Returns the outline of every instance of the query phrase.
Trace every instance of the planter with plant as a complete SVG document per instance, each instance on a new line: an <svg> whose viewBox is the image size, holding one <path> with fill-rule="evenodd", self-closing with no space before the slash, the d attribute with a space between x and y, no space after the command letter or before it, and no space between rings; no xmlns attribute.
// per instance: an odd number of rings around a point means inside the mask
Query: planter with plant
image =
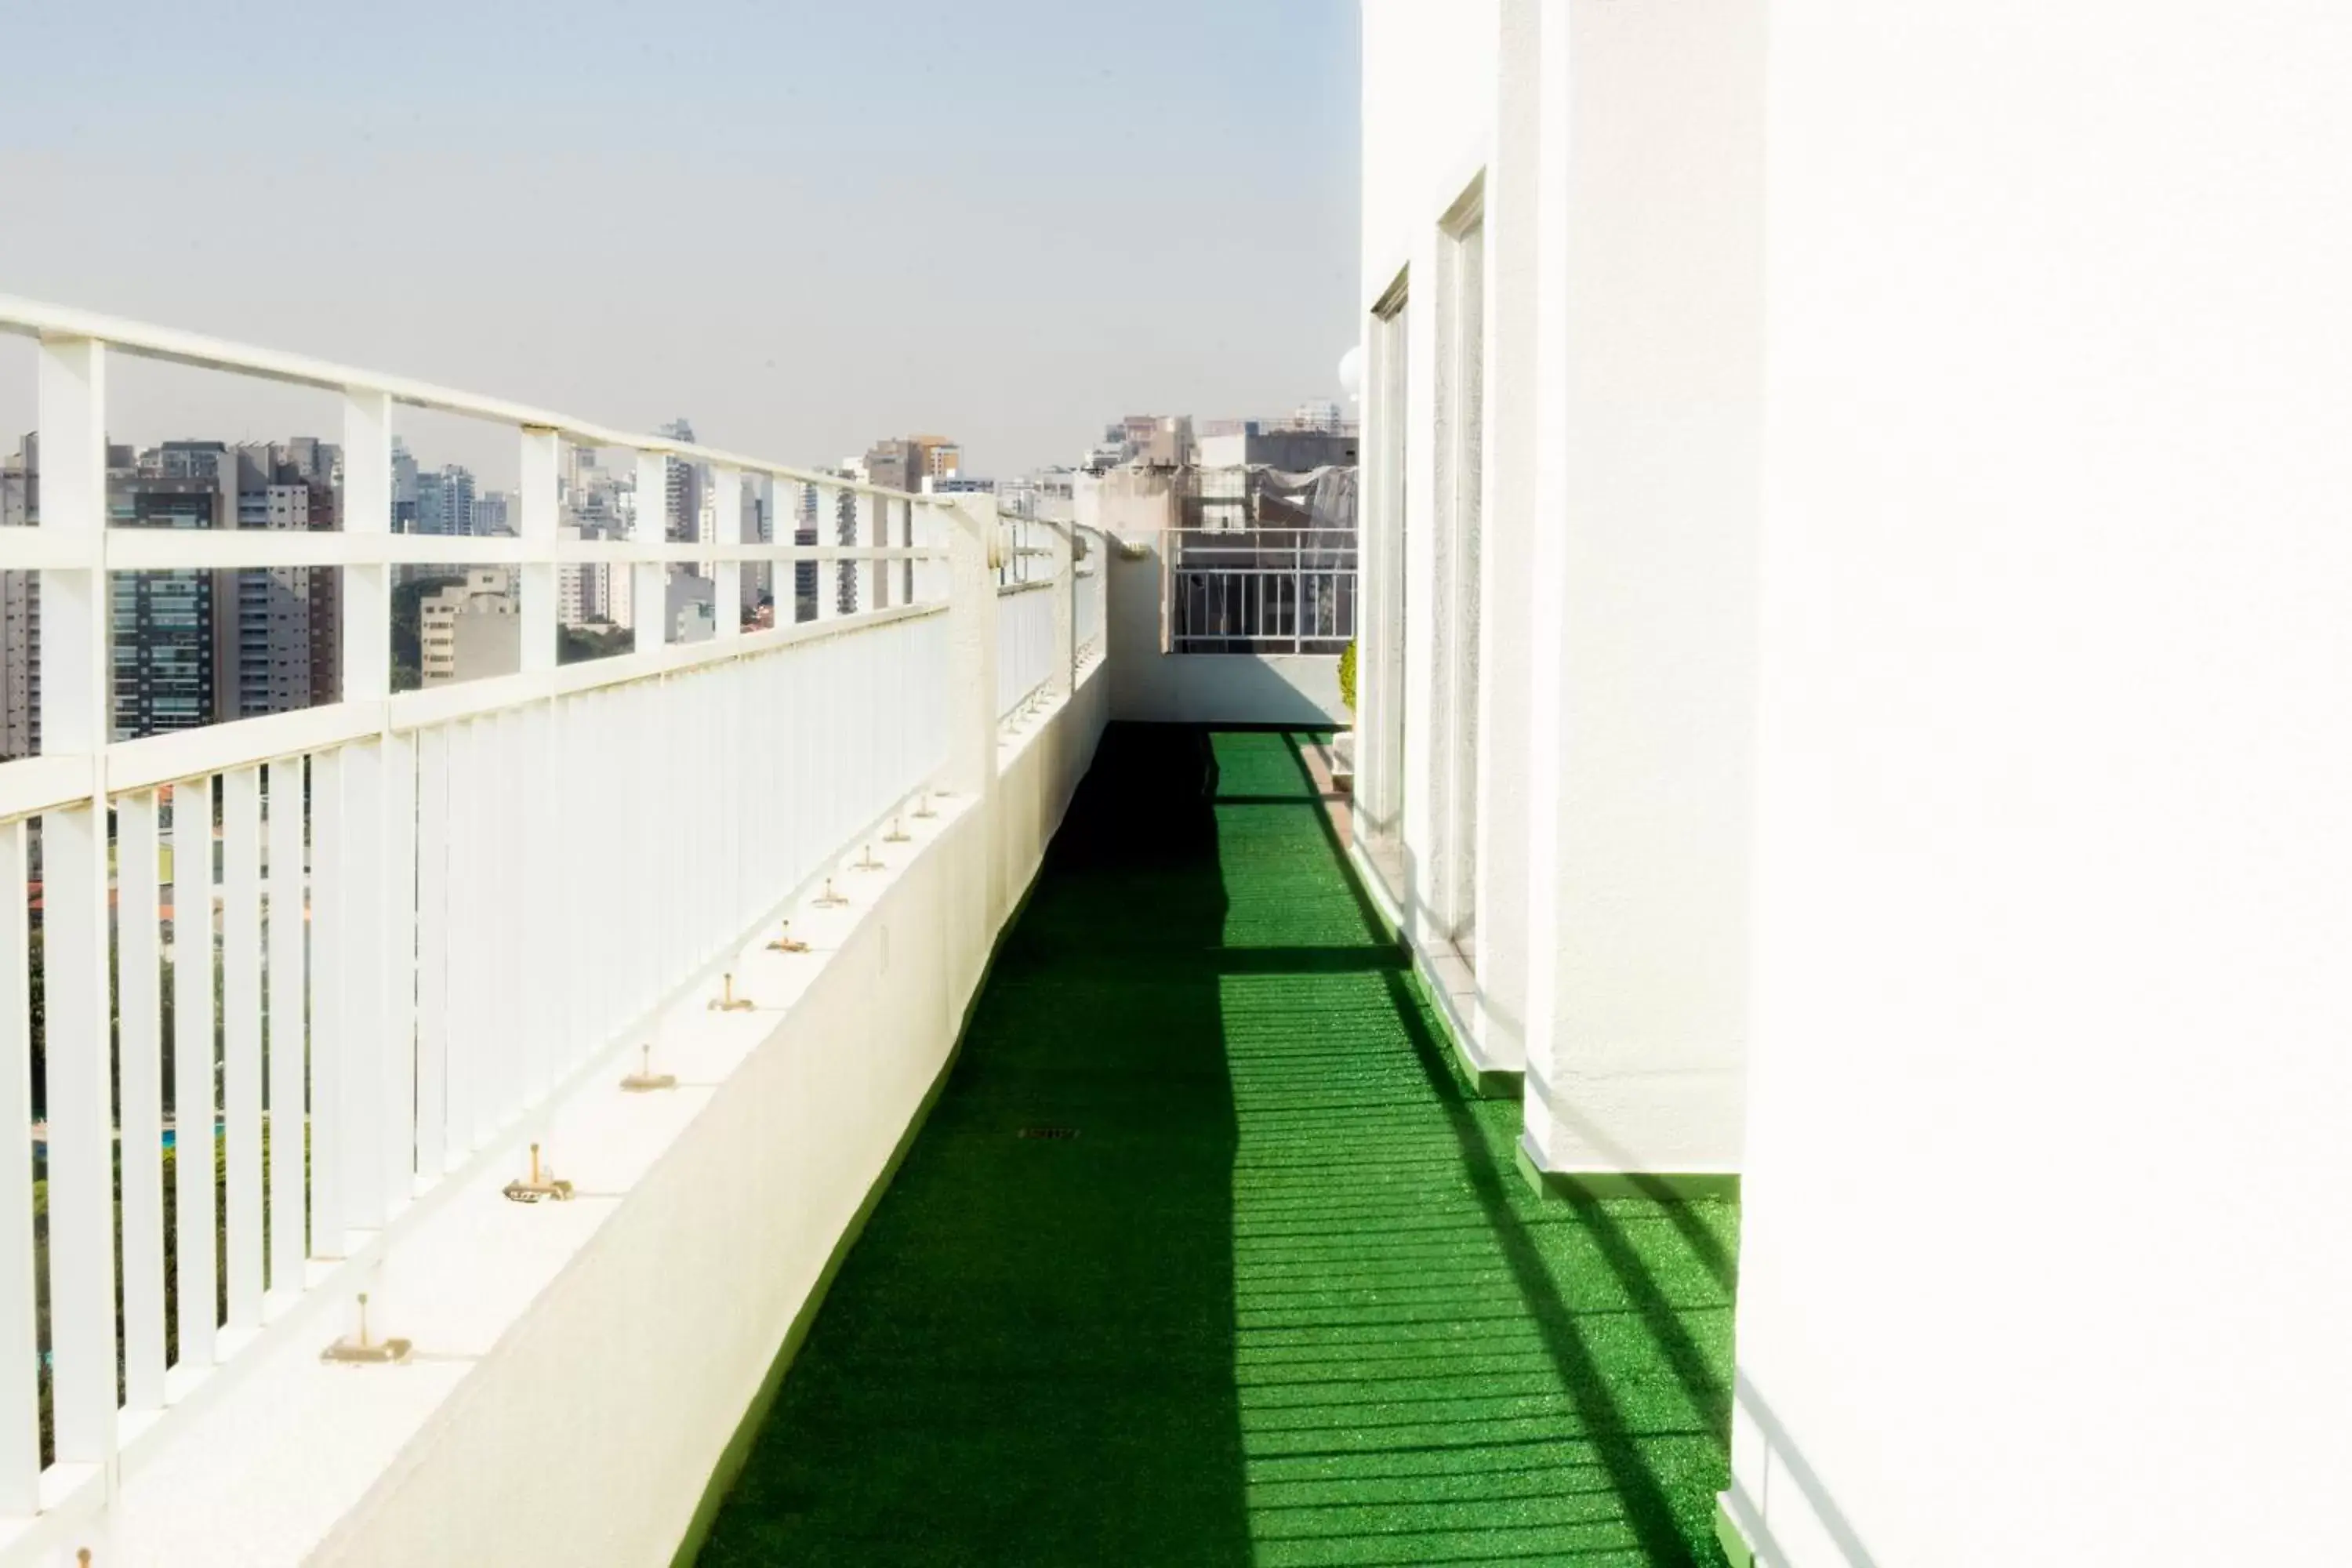
<svg viewBox="0 0 2352 1568"><path fill-rule="evenodd" d="M1344 788L1351 786L1354 768L1355 736L1352 727L1336 731L1331 740L1331 761L1335 785ZM1358 651L1357 645L1352 639L1339 657L1338 677L1340 699L1352 722L1357 710L1357 679Z"/></svg>

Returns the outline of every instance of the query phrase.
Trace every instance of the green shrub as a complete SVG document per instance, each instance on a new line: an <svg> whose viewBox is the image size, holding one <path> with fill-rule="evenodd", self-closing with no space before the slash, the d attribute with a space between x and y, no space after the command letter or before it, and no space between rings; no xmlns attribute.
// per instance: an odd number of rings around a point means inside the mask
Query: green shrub
<svg viewBox="0 0 2352 1568"><path fill-rule="evenodd" d="M1352 716L1356 709L1357 646L1352 640L1339 658L1339 684L1343 703Z"/></svg>

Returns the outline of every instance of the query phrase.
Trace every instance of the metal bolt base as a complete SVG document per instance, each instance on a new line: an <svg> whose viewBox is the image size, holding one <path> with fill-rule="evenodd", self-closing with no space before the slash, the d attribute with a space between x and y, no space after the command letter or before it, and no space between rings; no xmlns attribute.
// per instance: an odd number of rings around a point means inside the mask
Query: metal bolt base
<svg viewBox="0 0 2352 1568"><path fill-rule="evenodd" d="M753 1010L755 1004L751 999L741 997L723 997L711 999L708 1004L708 1010L730 1013Z"/></svg>
<svg viewBox="0 0 2352 1568"><path fill-rule="evenodd" d="M808 942L787 937L781 937L767 943L767 950L783 953L807 953L810 950Z"/></svg>
<svg viewBox="0 0 2352 1568"><path fill-rule="evenodd" d="M569 1180L551 1179L541 1181L517 1180L507 1184L503 1191L505 1196L511 1201L526 1204L535 1204L545 1200L568 1201L574 1196L572 1184Z"/></svg>
<svg viewBox="0 0 2352 1568"><path fill-rule="evenodd" d="M322 1351L320 1357L322 1363L350 1365L381 1365L404 1363L409 1359L413 1346L409 1340L399 1338L368 1342L356 1336L348 1336L334 1342Z"/></svg>
<svg viewBox="0 0 2352 1568"><path fill-rule="evenodd" d="M656 1074L648 1072L631 1073L622 1080L620 1086L625 1092L645 1093L673 1089L677 1087L677 1080L674 1074Z"/></svg>

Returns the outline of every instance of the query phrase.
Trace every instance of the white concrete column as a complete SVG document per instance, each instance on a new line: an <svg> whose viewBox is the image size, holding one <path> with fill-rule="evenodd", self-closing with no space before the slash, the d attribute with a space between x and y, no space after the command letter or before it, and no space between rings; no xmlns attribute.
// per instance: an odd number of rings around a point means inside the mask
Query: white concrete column
<svg viewBox="0 0 2352 1568"><path fill-rule="evenodd" d="M1478 597L1483 626L1477 716L1475 918L1476 935L1475 1053L1489 1068L1509 1071L1525 1066L1529 858L1523 851L1530 799L1545 786L1528 764L1528 666L1539 610L1528 564L1535 552L1535 337L1538 69L1541 0L1502 0L1494 150L1486 184L1485 399L1483 535Z"/></svg>
<svg viewBox="0 0 2352 1568"><path fill-rule="evenodd" d="M1739 1169L1742 1132L1762 327L1762 25L1754 0L1701 8L1582 6L1543 9L1538 59L1536 322L1537 501L1530 573L1538 616L1528 685L1527 1154L1545 1170L1713 1174Z"/></svg>
<svg viewBox="0 0 2352 1568"><path fill-rule="evenodd" d="M1405 374L1401 402L1405 434L1403 468L1396 500L1402 510L1402 536L1388 565L1402 591L1392 602L1397 616L1390 630L1401 654L1398 687L1391 694L1401 737L1389 797L1404 849L1400 896L1402 930L1409 940L1424 944L1445 937L1434 901L1441 896L1435 863L1447 818L1444 806L1444 782L1449 773L1436 740L1445 726L1442 698L1447 679L1439 668L1441 651L1436 493L1439 284L1437 258L1438 221L1450 195L1439 196L1412 244L1403 324Z"/></svg>

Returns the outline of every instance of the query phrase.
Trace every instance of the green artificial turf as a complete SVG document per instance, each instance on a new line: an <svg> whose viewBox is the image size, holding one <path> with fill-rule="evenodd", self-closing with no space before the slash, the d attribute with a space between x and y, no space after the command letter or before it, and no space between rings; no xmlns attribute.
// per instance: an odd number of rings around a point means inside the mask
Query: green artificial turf
<svg viewBox="0 0 2352 1568"><path fill-rule="evenodd" d="M1115 725L992 973L946 1089L832 1289L711 1531L704 1564L1720 1563L1711 1530L1712 1496L1726 1484L1735 1203L1538 1199L1513 1168L1518 1103L1473 1099L1414 981L1357 892L1288 737ZM1022 1138L1024 1129L1075 1130L1075 1138Z"/></svg>

